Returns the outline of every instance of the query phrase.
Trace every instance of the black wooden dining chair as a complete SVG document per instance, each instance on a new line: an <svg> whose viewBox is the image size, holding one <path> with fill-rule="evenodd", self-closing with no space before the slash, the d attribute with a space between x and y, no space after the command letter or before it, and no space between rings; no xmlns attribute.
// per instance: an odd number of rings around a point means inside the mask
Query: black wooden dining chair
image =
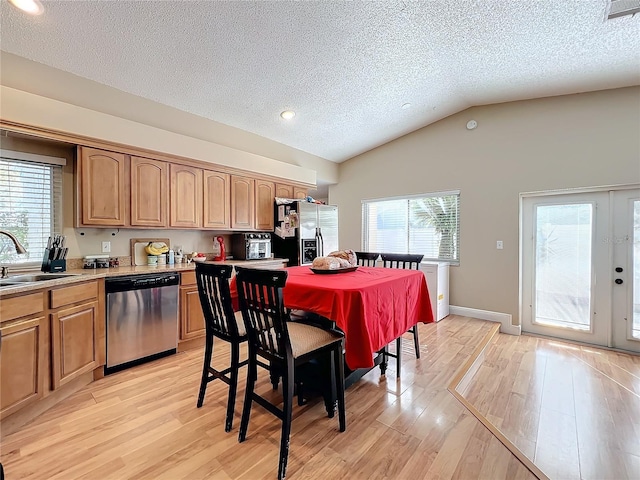
<svg viewBox="0 0 640 480"><path fill-rule="evenodd" d="M381 253L381 259L385 268L412 269L418 270L424 255L408 254L395 254ZM413 334L414 343L416 358L420 358L419 338L418 331L418 326L416 324L407 331ZM400 369L401 337L396 340L396 351L398 367L398 376L399 376Z"/></svg>
<svg viewBox="0 0 640 480"><path fill-rule="evenodd" d="M247 364L247 360L239 362L240 345L247 340L246 328L240 311L234 313L232 305L229 283L233 267L228 265L223 265L203 263L196 263L196 277L200 301L205 320L206 336L204 362L197 404L198 408L202 407L208 383L217 379L221 380L229 385L225 426L225 431L229 432L232 427L238 379L238 369ZM210 365L213 351L214 337L230 343L230 367L220 371L215 369Z"/></svg>
<svg viewBox="0 0 640 480"><path fill-rule="evenodd" d="M371 252L355 252L358 264L358 265L376 267L376 262L380 254Z"/></svg>
<svg viewBox="0 0 640 480"><path fill-rule="evenodd" d="M346 420L344 392L343 336L336 333L302 323L289 321L289 311L284 307L282 293L287 277L286 270L269 270L242 268L236 267L236 278L239 301L249 339L248 373L244 404L239 432L239 442L245 442L253 402L255 402L282 420L278 475L279 480L284 479L287 465L292 416L292 408L296 367L323 356L332 355L334 377L338 406L339 428L342 433L346 428ZM279 367L282 372L283 398L282 410L254 391L254 387L257 380L257 357L268 360L272 366Z"/></svg>

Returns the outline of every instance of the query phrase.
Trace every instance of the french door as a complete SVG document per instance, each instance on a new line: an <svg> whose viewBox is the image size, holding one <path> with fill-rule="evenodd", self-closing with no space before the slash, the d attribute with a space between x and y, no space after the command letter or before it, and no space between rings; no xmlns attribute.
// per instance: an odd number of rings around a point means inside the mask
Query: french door
<svg viewBox="0 0 640 480"><path fill-rule="evenodd" d="M522 331L593 344L640 352L640 188L627 188L617 190L564 194L524 196L522 205Z"/></svg>

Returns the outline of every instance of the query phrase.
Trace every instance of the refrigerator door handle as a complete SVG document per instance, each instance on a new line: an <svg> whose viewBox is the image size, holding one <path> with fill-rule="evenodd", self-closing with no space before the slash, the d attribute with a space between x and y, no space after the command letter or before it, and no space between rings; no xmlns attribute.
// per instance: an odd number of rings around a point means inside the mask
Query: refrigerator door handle
<svg viewBox="0 0 640 480"><path fill-rule="evenodd" d="M318 227L318 243L320 251L320 256L324 256L324 241L322 235L321 229L322 228Z"/></svg>

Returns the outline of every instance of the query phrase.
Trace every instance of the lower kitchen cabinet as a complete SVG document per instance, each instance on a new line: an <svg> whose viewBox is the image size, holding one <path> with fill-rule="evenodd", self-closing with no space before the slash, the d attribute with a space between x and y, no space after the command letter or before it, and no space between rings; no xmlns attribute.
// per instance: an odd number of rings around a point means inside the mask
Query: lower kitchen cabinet
<svg viewBox="0 0 640 480"><path fill-rule="evenodd" d="M195 272L184 272L181 276L180 299L180 341L189 340L204 336L206 332L205 321L201 305L195 276Z"/></svg>
<svg viewBox="0 0 640 480"><path fill-rule="evenodd" d="M82 374L93 370L99 366L98 325L99 318L98 311L98 301L64 308L51 314L52 358L52 385L55 389Z"/></svg>
<svg viewBox="0 0 640 480"><path fill-rule="evenodd" d="M45 317L43 316L4 325L0 330L1 343L0 358L0 418L3 418L42 398L45 389L46 367L44 343L46 336L45 332L46 326Z"/></svg>

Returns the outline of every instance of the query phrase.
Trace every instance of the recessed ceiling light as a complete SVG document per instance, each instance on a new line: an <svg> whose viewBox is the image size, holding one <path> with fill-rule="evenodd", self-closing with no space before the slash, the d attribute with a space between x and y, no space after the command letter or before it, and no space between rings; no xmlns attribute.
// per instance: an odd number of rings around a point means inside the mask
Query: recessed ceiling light
<svg viewBox="0 0 640 480"><path fill-rule="evenodd" d="M39 0L9 0L9 2L17 8L29 14L34 15L40 15L44 10L43 6Z"/></svg>
<svg viewBox="0 0 640 480"><path fill-rule="evenodd" d="M406 109L405 110L410 108L411 107L411 103L404 103L401 107L402 109Z"/></svg>
<svg viewBox="0 0 640 480"><path fill-rule="evenodd" d="M289 120L293 118L296 114L295 112L290 110L286 110L286 111L281 112L280 116L284 119L287 120Z"/></svg>

